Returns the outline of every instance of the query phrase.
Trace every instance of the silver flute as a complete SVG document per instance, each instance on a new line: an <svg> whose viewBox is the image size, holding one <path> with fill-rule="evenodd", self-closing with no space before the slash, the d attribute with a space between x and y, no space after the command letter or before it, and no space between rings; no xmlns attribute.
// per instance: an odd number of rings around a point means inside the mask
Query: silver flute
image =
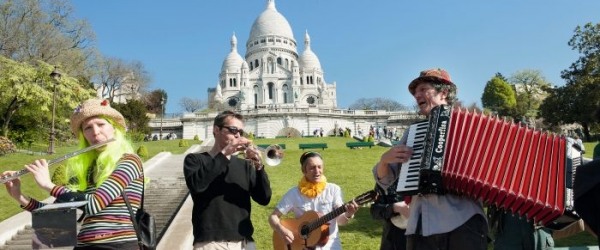
<svg viewBox="0 0 600 250"><path fill-rule="evenodd" d="M49 167L54 164L59 163L65 160L78 155L101 147L111 142L116 141L114 140L116 139L112 138L106 141L72 152L64 155L58 158L48 161L48 167ZM7 182L15 179L29 172L30 171L25 168L16 172L11 175L5 176L0 177L0 184L3 184Z"/></svg>

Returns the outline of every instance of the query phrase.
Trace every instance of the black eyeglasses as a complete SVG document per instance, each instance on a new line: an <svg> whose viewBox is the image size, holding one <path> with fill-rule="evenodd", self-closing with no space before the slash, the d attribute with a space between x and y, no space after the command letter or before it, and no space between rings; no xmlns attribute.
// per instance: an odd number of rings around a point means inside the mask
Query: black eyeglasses
<svg viewBox="0 0 600 250"><path fill-rule="evenodd" d="M221 126L221 128L226 128L230 133L234 134L239 133L241 137L242 136L245 136L245 132L242 130L244 129L240 129L234 126Z"/></svg>

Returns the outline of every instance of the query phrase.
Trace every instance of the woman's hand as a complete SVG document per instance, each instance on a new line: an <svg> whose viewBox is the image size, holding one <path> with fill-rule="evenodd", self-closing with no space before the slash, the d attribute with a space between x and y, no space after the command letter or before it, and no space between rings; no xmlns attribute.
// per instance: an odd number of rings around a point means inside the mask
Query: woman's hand
<svg viewBox="0 0 600 250"><path fill-rule="evenodd" d="M32 173L37 184L43 189L49 192L50 192L55 185L51 180L48 165L45 159L40 159L42 160L37 160L33 163L25 166L26 169L31 173Z"/></svg>
<svg viewBox="0 0 600 250"><path fill-rule="evenodd" d="M15 178L15 179L5 182L5 186L10 196L17 200L22 195L21 192L21 183L19 178ZM2 176L5 177L10 176L16 173L16 171L6 171L2 173Z"/></svg>
<svg viewBox="0 0 600 250"><path fill-rule="evenodd" d="M5 186L10 196L17 201L20 205L25 206L30 203L30 199L22 195L21 188L21 182L19 178L15 178L15 179L5 182ZM16 173L16 171L6 171L2 173L2 176L10 176Z"/></svg>

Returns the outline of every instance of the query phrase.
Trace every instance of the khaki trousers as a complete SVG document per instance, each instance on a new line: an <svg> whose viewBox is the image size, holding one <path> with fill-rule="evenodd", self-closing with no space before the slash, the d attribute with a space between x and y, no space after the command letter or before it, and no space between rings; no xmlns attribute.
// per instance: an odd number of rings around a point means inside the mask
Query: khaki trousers
<svg viewBox="0 0 600 250"><path fill-rule="evenodd" d="M194 243L193 248L195 250L256 250L256 246L254 242L242 241L212 241L210 242L198 242Z"/></svg>

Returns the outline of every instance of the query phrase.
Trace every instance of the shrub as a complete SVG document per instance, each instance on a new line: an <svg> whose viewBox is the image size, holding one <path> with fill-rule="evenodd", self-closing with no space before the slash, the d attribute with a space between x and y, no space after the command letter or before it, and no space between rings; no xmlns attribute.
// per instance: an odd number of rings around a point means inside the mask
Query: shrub
<svg viewBox="0 0 600 250"><path fill-rule="evenodd" d="M373 136L371 135L369 135L366 139L367 142L374 142L375 141Z"/></svg>
<svg viewBox="0 0 600 250"><path fill-rule="evenodd" d="M193 138L193 140L198 141L199 140L199 136L197 135L196 134Z"/></svg>
<svg viewBox="0 0 600 250"><path fill-rule="evenodd" d="M138 132L132 132L128 133L128 135L129 139L133 142L139 142L143 141L146 136L146 134Z"/></svg>
<svg viewBox="0 0 600 250"><path fill-rule="evenodd" d="M137 150L136 152L138 156L139 156L143 159L146 159L148 156L148 150L145 145L141 145Z"/></svg>
<svg viewBox="0 0 600 250"><path fill-rule="evenodd" d="M58 185L65 185L69 183L67 183L66 170L66 166L65 164L61 164L57 166L56 167L51 179L53 183L57 184Z"/></svg>
<svg viewBox="0 0 600 250"><path fill-rule="evenodd" d="M346 129L343 133L343 136L347 138L350 137L350 132L347 130Z"/></svg>
<svg viewBox="0 0 600 250"><path fill-rule="evenodd" d="M249 132L247 136L246 135L247 139L251 140L255 139L255 137L253 133L251 132Z"/></svg>
<svg viewBox="0 0 600 250"><path fill-rule="evenodd" d="M189 145L187 141L182 139L179 141L179 147L189 147Z"/></svg>
<svg viewBox="0 0 600 250"><path fill-rule="evenodd" d="M16 152L16 147L12 141L5 137L1 136L0 137L0 156L10 153L12 153Z"/></svg>

